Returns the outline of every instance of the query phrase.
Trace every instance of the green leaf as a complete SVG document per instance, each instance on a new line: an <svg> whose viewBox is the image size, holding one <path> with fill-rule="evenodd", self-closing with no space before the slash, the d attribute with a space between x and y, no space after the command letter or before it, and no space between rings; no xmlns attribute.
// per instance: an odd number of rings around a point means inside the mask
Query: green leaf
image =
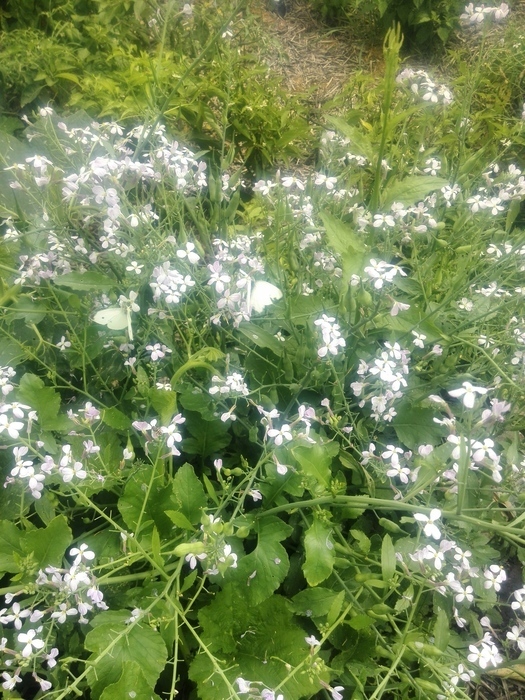
<svg viewBox="0 0 525 700"><path fill-rule="evenodd" d="M433 629L434 643L436 647L442 651L446 651L450 638L449 621L449 617L444 609L439 608L437 612L436 619Z"/></svg>
<svg viewBox="0 0 525 700"><path fill-rule="evenodd" d="M43 381L35 375L27 373L21 377L18 393L19 398L21 402L26 403L33 409L37 411L38 417L38 424L44 430L66 430L72 426L71 421L65 416L58 416L61 402L60 394L51 387L46 387Z"/></svg>
<svg viewBox="0 0 525 700"><path fill-rule="evenodd" d="M344 602L345 596L345 591L340 591L335 597L333 601L327 616L326 623L329 626L333 625L337 619L340 614Z"/></svg>
<svg viewBox="0 0 525 700"><path fill-rule="evenodd" d="M352 227L338 219L328 212L325 211L321 213L321 217L326 230L327 237L330 244L339 255L343 256L348 253L354 254L365 251L366 247L362 240L356 235Z"/></svg>
<svg viewBox="0 0 525 700"><path fill-rule="evenodd" d="M195 528L189 520L181 512L170 510L165 511L165 513L176 526L182 529L193 531Z"/></svg>
<svg viewBox="0 0 525 700"><path fill-rule="evenodd" d="M207 498L202 485L200 481L195 474L193 466L187 463L178 469L173 480L172 491L173 495L171 501L175 506L176 510L183 514L187 521L193 525L199 523L201 518L202 512L207 506Z"/></svg>
<svg viewBox="0 0 525 700"><path fill-rule="evenodd" d="M0 572L17 573L20 569L17 560L25 555L25 551L23 547L23 533L17 528L15 524L7 520L2 520L0 523Z"/></svg>
<svg viewBox="0 0 525 700"><path fill-rule="evenodd" d="M361 531L355 529L351 529L350 533L357 541L359 549L365 554L369 554L371 546L371 542L370 538Z"/></svg>
<svg viewBox="0 0 525 700"><path fill-rule="evenodd" d="M160 390L154 387L149 389L148 396L154 409L159 414L161 425L168 425L175 413L177 404L177 394L173 391Z"/></svg>
<svg viewBox="0 0 525 700"><path fill-rule="evenodd" d="M9 317L15 320L23 320L29 324L37 324L41 322L50 311L50 310L45 302L36 301L27 296L23 295L18 298L9 308Z"/></svg>
<svg viewBox="0 0 525 700"><path fill-rule="evenodd" d="M292 610L297 614L315 618L327 616L339 594L330 589L319 586L314 588L308 588L297 593L292 600Z"/></svg>
<svg viewBox="0 0 525 700"><path fill-rule="evenodd" d="M214 598L210 604L199 612L199 620L202 630L202 639L212 654L221 660L221 667L230 685L216 671L208 655L201 652L196 655L190 666L189 676L198 686L198 694L201 700L215 700L233 697L233 690L237 691L236 678L241 677L256 680L268 688L274 688L285 680L280 690L287 700L298 700L304 697L312 697L319 691L319 680L311 675L303 663L308 652L304 639L305 631L295 623L288 601L281 596L273 595L259 605L253 605L244 596L239 596L237 588L228 583ZM329 678L328 671L322 667L319 678L327 682ZM292 675L288 670L301 664L302 668Z"/></svg>
<svg viewBox="0 0 525 700"><path fill-rule="evenodd" d="M75 82L77 85L81 85L81 82L79 76L69 72L63 72L55 74L55 77L71 81L71 82Z"/></svg>
<svg viewBox="0 0 525 700"><path fill-rule="evenodd" d="M365 614L359 614L354 617L350 619L348 623L351 628L358 631L369 628L371 626L375 623L375 619L371 618Z"/></svg>
<svg viewBox="0 0 525 700"><path fill-rule="evenodd" d="M122 673L118 681L106 687L100 696L100 700L128 700L135 698L142 700L160 700L160 698L153 690L143 673L140 664L135 661L122 663Z"/></svg>
<svg viewBox="0 0 525 700"><path fill-rule="evenodd" d="M332 572L335 559L335 550L331 534L333 528L315 516L313 522L305 534L304 542L305 552L305 561L302 568L306 579L310 586L316 586L328 578Z"/></svg>
<svg viewBox="0 0 525 700"><path fill-rule="evenodd" d="M53 283L57 286L70 288L76 291L106 291L111 289L116 286L117 282L103 274L95 271L90 271L82 274L77 272L73 272L61 275L53 279Z"/></svg>
<svg viewBox="0 0 525 700"><path fill-rule="evenodd" d="M253 605L257 605L269 597L279 586L285 578L289 569L289 561L286 549L279 543L291 534L292 528L275 516L271 516L256 521L255 528L257 535L257 545L253 551L239 560L237 568L231 570L230 577L240 595Z"/></svg>
<svg viewBox="0 0 525 700"><path fill-rule="evenodd" d="M151 531L154 523L162 537L168 536L173 528L171 521L164 512L173 507L171 484L164 485L164 473L158 470L154 474L153 467L145 466L135 472L128 481L125 487L123 495L118 499L118 508L127 526L131 531L135 532L138 523L141 522L141 531L147 530Z"/></svg>
<svg viewBox="0 0 525 700"><path fill-rule="evenodd" d="M355 127L350 125L343 118L332 116L326 116L327 121L335 127L335 129L351 140L348 145L348 149L352 154L366 157L372 163L376 156L374 146L366 135Z"/></svg>
<svg viewBox="0 0 525 700"><path fill-rule="evenodd" d="M415 204L425 198L430 192L448 185L449 181L446 179L434 176L424 176L414 175L407 177L400 181L396 180L389 182L382 195L381 204L383 210L387 210L395 202L399 202L407 206Z"/></svg>
<svg viewBox="0 0 525 700"><path fill-rule="evenodd" d="M200 415L194 413L190 413L186 415L187 420L185 426L188 431L193 437L187 438L183 441L183 447L184 451L190 454L198 454L203 457L207 457L214 453L219 452L230 443L231 437L228 433L229 426L220 420L208 421L203 420Z"/></svg>
<svg viewBox="0 0 525 700"><path fill-rule="evenodd" d="M259 347L268 349L278 356L282 356L284 350L283 349L282 344L274 335L254 324L248 323L243 323L237 328L241 333Z"/></svg>
<svg viewBox="0 0 525 700"><path fill-rule="evenodd" d="M38 568L43 568L46 566L52 566L61 567L66 550L72 542L73 537L65 516L59 515L52 520L46 528L33 530L24 533L22 544L25 554L32 554Z"/></svg>
<svg viewBox="0 0 525 700"><path fill-rule="evenodd" d="M443 432L441 428L433 420L435 413L432 409L418 407L416 406L404 405L399 408L397 414L393 420L392 424L400 441L411 450L417 450L418 446L425 443L436 445L441 441Z"/></svg>
<svg viewBox="0 0 525 700"><path fill-rule="evenodd" d="M381 556L381 565L383 580L386 581L390 581L394 576L396 568L396 554L393 542L389 534L385 534L382 541Z"/></svg>
<svg viewBox="0 0 525 700"><path fill-rule="evenodd" d="M325 445L317 443L310 446L301 446L292 448L292 454L299 464L302 472L312 483L307 488L316 495L319 490L321 493L329 489L331 478L331 472L330 467L332 460Z"/></svg>
<svg viewBox="0 0 525 700"><path fill-rule="evenodd" d="M148 692L152 692L158 677L163 669L167 659L167 651L161 636L148 625L126 623L130 616L129 611L121 611L105 611L96 616L91 623L95 626L85 637L85 648L92 653L88 660L89 668L88 680L93 700L101 699L106 688L112 685L123 685L127 682L122 678L127 664L133 663L140 667ZM137 694L137 698L148 697Z"/></svg>
<svg viewBox="0 0 525 700"><path fill-rule="evenodd" d="M117 430L128 430L131 426L132 421L128 416L115 407L104 408L102 420L108 426Z"/></svg>

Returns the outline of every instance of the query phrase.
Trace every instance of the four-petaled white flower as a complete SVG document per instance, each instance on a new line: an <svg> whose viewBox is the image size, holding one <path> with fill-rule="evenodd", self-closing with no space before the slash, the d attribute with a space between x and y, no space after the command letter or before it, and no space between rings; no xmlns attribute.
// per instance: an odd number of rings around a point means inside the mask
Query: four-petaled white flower
<svg viewBox="0 0 525 700"><path fill-rule="evenodd" d="M425 536L432 537L438 541L441 537L441 533L435 522L441 518L441 509L433 508L430 513L430 516L418 513L414 514L414 518L420 523L424 524L423 529Z"/></svg>
<svg viewBox="0 0 525 700"><path fill-rule="evenodd" d="M45 642L42 640L36 638L36 630L30 629L27 633L23 633L19 634L17 638L19 642L25 645L22 651L22 656L25 658L29 657L33 653L33 649L38 650L44 648Z"/></svg>
<svg viewBox="0 0 525 700"><path fill-rule="evenodd" d="M289 424L285 424L279 429L273 428L267 431L270 438L274 438L274 441L277 446L281 446L284 440L290 441L293 437L290 428Z"/></svg>
<svg viewBox="0 0 525 700"><path fill-rule="evenodd" d="M475 394L484 395L489 391L486 388L473 386L470 382L466 381L462 383L462 388L457 389L447 392L455 398L462 398L463 405L470 409L474 407L476 396Z"/></svg>

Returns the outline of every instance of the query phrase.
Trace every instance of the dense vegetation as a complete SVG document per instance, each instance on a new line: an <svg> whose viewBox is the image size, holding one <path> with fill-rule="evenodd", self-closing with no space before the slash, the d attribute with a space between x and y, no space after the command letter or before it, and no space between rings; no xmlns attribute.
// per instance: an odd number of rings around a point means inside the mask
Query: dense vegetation
<svg viewBox="0 0 525 700"><path fill-rule="evenodd" d="M522 678L525 631L524 551L525 271L522 68L525 40L508 6L448 8L452 42L427 63L403 61L403 31L411 32L413 3L378 3L379 15L393 10L398 23L385 33L383 75L354 74L342 94L319 114L302 95L290 96L264 61L264 26L249 4L150 0L15 0L3 4L0 55L2 89L0 201L0 469L1 680L5 697L106 700L142 699L261 700L385 700L469 698L482 677ZM440 23L428 28L444 43Z"/></svg>

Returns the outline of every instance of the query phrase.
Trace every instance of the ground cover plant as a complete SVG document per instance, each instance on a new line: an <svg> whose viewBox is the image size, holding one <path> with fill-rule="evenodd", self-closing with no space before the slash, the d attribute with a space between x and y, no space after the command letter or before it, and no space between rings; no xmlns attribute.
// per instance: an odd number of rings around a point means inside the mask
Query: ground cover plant
<svg viewBox="0 0 525 700"><path fill-rule="evenodd" d="M260 63L257 52L257 23L246 9L247 2L201 2L195 12L189 3L98 0L63 0L51 3L44 1L33 3L10 3L1 17L5 30L0 36L0 123L3 131L15 133L25 126L20 118L27 111L49 102L70 113L83 108L94 118L115 119L127 127L154 120L160 112L166 126L205 150L218 162L229 152L253 172L272 167L277 157L283 161L306 154L310 131L303 102L297 97L287 95L276 78ZM238 17L234 34L228 27L231 17Z"/></svg>
<svg viewBox="0 0 525 700"><path fill-rule="evenodd" d="M525 238L521 211L525 182L519 157L522 112L480 116L475 99L484 71L481 58L454 84L400 62L402 34L397 26L386 35L384 79L344 113L326 114L315 172L309 177L277 171L251 181L223 128L220 161L170 133L162 114L130 127L80 111L66 116L44 104L28 120L22 139L1 133L0 350L0 465L1 679L4 697L110 700L138 698L391 700L467 698L484 673L522 679L525 647L525 588L522 580L525 386ZM483 32L499 8L466 8L464 20ZM242 17L219 36L226 46Z"/></svg>

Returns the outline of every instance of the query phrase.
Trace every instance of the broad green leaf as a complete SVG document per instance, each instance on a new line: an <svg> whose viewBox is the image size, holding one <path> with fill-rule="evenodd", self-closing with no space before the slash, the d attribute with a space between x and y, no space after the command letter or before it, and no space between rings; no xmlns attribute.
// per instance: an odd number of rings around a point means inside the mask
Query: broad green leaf
<svg viewBox="0 0 525 700"><path fill-rule="evenodd" d="M274 335L254 324L248 323L243 323L237 328L241 333L259 347L266 348L272 351L275 355L280 356L283 354L283 349L282 344Z"/></svg>
<svg viewBox="0 0 525 700"><path fill-rule="evenodd" d="M365 614L359 614L349 620L348 623L351 628L358 631L369 628L371 626L375 623L374 619Z"/></svg>
<svg viewBox="0 0 525 700"><path fill-rule="evenodd" d="M168 425L175 413L177 404L177 394L173 391L160 390L154 387L149 389L148 396L153 407L158 414L162 425Z"/></svg>
<svg viewBox="0 0 525 700"><path fill-rule="evenodd" d="M222 591L216 594L211 603L199 612L199 620L202 630L202 639L212 654L221 660L221 667L230 685L218 674L208 656L200 651L190 665L189 677L197 684L199 697L203 700L221 700L231 697L238 687L234 680L239 677L255 679L271 690L287 678L280 690L287 700L298 700L304 697L313 697L319 690L319 681L311 676L305 666L292 676L287 669L294 668L303 662L308 651L305 641L305 631L295 623L287 599L274 594L259 605L253 605L230 584L226 584ZM320 678L326 682L330 679L327 670L321 670Z"/></svg>
<svg viewBox="0 0 525 700"><path fill-rule="evenodd" d="M328 212L325 211L321 213L321 217L326 230L327 237L330 245L339 255L343 256L348 253L356 254L365 251L366 247L362 240L358 237L351 226L338 219Z"/></svg>
<svg viewBox="0 0 525 700"><path fill-rule="evenodd" d="M24 359L25 355L24 351L18 343L6 338L2 338L2 342L0 344L0 366L5 366L7 365L15 367Z"/></svg>
<svg viewBox="0 0 525 700"><path fill-rule="evenodd" d="M326 117L327 121L335 127L335 129L351 140L347 147L350 152L355 155L360 155L365 157L372 163L376 156L375 149L369 138L358 129L347 123L344 119L330 115Z"/></svg>
<svg viewBox="0 0 525 700"><path fill-rule="evenodd" d="M39 324L51 310L45 302L36 301L25 295L21 295L9 308L9 317L14 320L23 320L28 324Z"/></svg>
<svg viewBox="0 0 525 700"><path fill-rule="evenodd" d="M25 555L25 551L23 547L23 532L19 530L13 522L3 519L0 523L0 572L17 573L20 568L16 560Z"/></svg>
<svg viewBox="0 0 525 700"><path fill-rule="evenodd" d="M210 421L215 419L215 414L216 410L215 403L207 392L204 392L196 388L192 388L182 392L179 397L180 403L185 410L199 413L205 420Z"/></svg>
<svg viewBox="0 0 525 700"><path fill-rule="evenodd" d="M292 600L292 609L297 614L309 617L323 617L328 615L338 595L338 593L330 589L319 586L314 588L306 588L295 595Z"/></svg>
<svg viewBox="0 0 525 700"><path fill-rule="evenodd" d="M117 430L128 430L131 426L132 421L128 416L115 407L104 408L102 420L108 426Z"/></svg>
<svg viewBox="0 0 525 700"><path fill-rule="evenodd" d="M394 202L399 202L407 206L413 205L425 198L431 192L444 186L449 184L448 180L440 177L421 175L414 175L407 177L400 181L397 180L389 182L382 195L381 202L382 209L387 211Z"/></svg>
<svg viewBox="0 0 525 700"><path fill-rule="evenodd" d="M22 543L25 554L32 554L38 568L43 568L46 566L61 566L66 550L72 542L73 537L65 516L59 515L52 520L46 528L29 531L24 533Z"/></svg>
<svg viewBox="0 0 525 700"><path fill-rule="evenodd" d="M506 233L509 233L514 223L520 212L521 206L521 199L514 199L510 202L509 206L506 219L506 224L505 229Z"/></svg>
<svg viewBox="0 0 525 700"><path fill-rule="evenodd" d="M42 493L40 498L34 500L34 504L35 511L45 525L49 525L51 521L55 518L56 514L55 508L52 503L50 499L49 494L44 490Z"/></svg>
<svg viewBox="0 0 525 700"><path fill-rule="evenodd" d="M411 450L417 450L418 446L422 444L430 444L435 445L442 440L443 430L433 420L435 413L432 409L417 407L416 406L404 405L399 408L397 414L392 422L392 424L400 441Z"/></svg>
<svg viewBox="0 0 525 700"><path fill-rule="evenodd" d="M136 660L122 663L122 673L118 681L106 687L100 696L100 700L128 700L135 698L138 700L160 700L160 698L153 690L142 671L141 665Z"/></svg>
<svg viewBox="0 0 525 700"><path fill-rule="evenodd" d="M61 275L53 279L53 283L57 286L64 287L78 291L95 291L97 292L109 290L116 286L117 281L110 278L96 271L89 271L82 274L77 272L73 272Z"/></svg>
<svg viewBox="0 0 525 700"><path fill-rule="evenodd" d="M323 492L329 488L331 479L331 472L330 467L332 460L325 445L316 444L309 446L300 446L292 449L293 456L299 464L302 472L309 480L308 489L313 493L318 491Z"/></svg>
<svg viewBox="0 0 525 700"><path fill-rule="evenodd" d="M331 534L333 528L315 517L312 524L305 534L304 540L305 556L305 561L302 568L306 579L310 586L316 586L328 578L332 572L335 559L335 552L334 545Z"/></svg>
<svg viewBox="0 0 525 700"><path fill-rule="evenodd" d="M120 683L126 664L135 662L140 668L149 692L154 688L157 679L164 667L167 659L166 647L159 633L146 624L127 624L130 614L128 610L102 612L93 619L94 628L85 637L85 648L92 653L88 660L90 670L88 678L93 700L98 700L108 686Z"/></svg>
<svg viewBox="0 0 525 700"><path fill-rule="evenodd" d="M202 484L195 474L193 466L187 463L178 469L173 480L171 504L178 511L184 515L188 522L194 525L200 522L203 509L207 507L207 499Z"/></svg>
<svg viewBox="0 0 525 700"><path fill-rule="evenodd" d="M71 421L65 416L58 416L61 400L60 394L51 387L47 387L41 379L35 375L27 373L21 377L18 393L19 398L21 402L26 403L33 409L37 411L38 417L38 425L44 430L64 430L72 426Z"/></svg>
<svg viewBox="0 0 525 700"><path fill-rule="evenodd" d="M270 596L280 585L288 573L289 563L287 552L280 542L288 537L293 529L275 516L270 516L256 521L255 528L257 535L257 545L253 551L239 560L237 568L231 570L230 578L235 585L238 593L253 605L257 605Z"/></svg>
<svg viewBox="0 0 525 700"><path fill-rule="evenodd" d="M381 556L381 566L383 579L386 581L390 581L393 577L396 569L396 554L393 542L389 534L385 534L382 541Z"/></svg>
<svg viewBox="0 0 525 700"><path fill-rule="evenodd" d="M203 457L207 457L214 453L219 452L230 443L231 437L228 433L229 426L218 419L211 421L204 421L199 414L191 412L186 415L187 420L185 424L185 429L193 436L183 441L183 450L190 454L198 454Z"/></svg>
<svg viewBox="0 0 525 700"><path fill-rule="evenodd" d="M118 501L118 508L127 526L134 533L140 520L141 532L145 529L150 532L154 523L162 536L168 536L174 527L164 511L173 507L171 484L164 485L164 474L160 470L154 471L151 466L146 466L139 469L129 478L122 495Z"/></svg>

